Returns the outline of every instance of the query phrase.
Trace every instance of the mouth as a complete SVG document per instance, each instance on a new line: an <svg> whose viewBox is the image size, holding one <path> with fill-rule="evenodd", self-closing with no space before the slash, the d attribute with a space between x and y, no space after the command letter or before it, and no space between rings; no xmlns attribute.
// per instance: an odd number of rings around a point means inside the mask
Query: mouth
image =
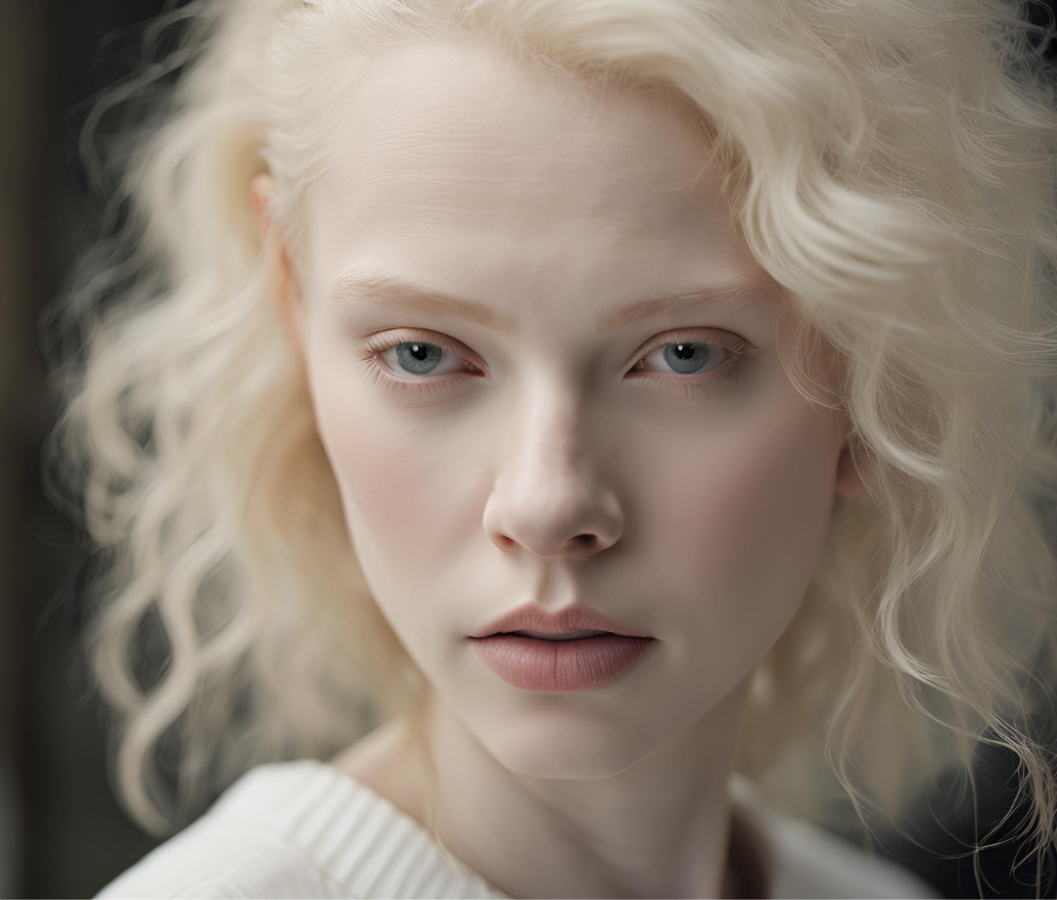
<svg viewBox="0 0 1057 900"><path fill-rule="evenodd" d="M492 637L509 634L524 637L550 641L566 641L605 636L614 634L613 632L582 629L564 634L556 635L550 635L526 630L522 630L511 632L498 632L488 637Z"/></svg>
<svg viewBox="0 0 1057 900"><path fill-rule="evenodd" d="M571 605L556 611L551 611L530 602L510 611L469 636L475 639L484 639L502 636L540 640L574 641L598 637L617 638L648 637L631 627L626 627L619 621L585 606Z"/></svg>
<svg viewBox="0 0 1057 900"><path fill-rule="evenodd" d="M557 634L547 634L525 630L499 632L474 640L474 649L486 667L507 683L522 690L562 693L592 689L606 684L634 665L656 641L652 638L636 637L605 631L578 630Z"/></svg>

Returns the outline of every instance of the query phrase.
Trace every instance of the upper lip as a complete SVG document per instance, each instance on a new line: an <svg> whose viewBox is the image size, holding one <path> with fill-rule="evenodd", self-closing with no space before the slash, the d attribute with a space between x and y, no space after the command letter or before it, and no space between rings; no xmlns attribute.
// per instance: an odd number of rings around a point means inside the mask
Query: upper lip
<svg viewBox="0 0 1057 900"><path fill-rule="evenodd" d="M521 630L528 630L551 635L564 635L580 629L606 631L625 636L647 637L602 614L581 606L570 606L552 613L532 604L527 604L497 619L470 637L477 638L488 637L500 632L511 632Z"/></svg>

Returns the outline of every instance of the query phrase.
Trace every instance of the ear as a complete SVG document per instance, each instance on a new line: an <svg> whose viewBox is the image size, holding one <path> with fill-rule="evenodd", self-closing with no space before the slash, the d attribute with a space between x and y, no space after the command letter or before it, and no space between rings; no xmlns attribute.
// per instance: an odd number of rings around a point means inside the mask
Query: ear
<svg viewBox="0 0 1057 900"><path fill-rule="evenodd" d="M303 343L301 333L301 318L303 307L296 280L293 276L286 246L280 234L277 236L280 262L275 300L278 314L290 341L299 354L303 354ZM268 173L261 173L254 177L250 184L250 196L258 215L260 236L264 239L273 225L273 221L268 210L268 204L274 189L274 181Z"/></svg>
<svg viewBox="0 0 1057 900"><path fill-rule="evenodd" d="M871 468L864 454L861 441L853 434L845 444L841 451L838 463L835 487L837 492L847 497L859 496L867 492L867 484L871 478Z"/></svg>

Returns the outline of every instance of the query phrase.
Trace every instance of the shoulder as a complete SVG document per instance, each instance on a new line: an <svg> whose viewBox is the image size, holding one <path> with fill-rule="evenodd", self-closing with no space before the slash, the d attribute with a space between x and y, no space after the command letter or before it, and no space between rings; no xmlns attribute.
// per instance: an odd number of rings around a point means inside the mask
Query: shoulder
<svg viewBox="0 0 1057 900"><path fill-rule="evenodd" d="M874 851L869 852L830 832L806 822L786 819L781 825L782 834L778 841L782 864L778 896L794 898L875 898L879 900L935 900L943 896L927 882L908 869Z"/></svg>
<svg viewBox="0 0 1057 900"><path fill-rule="evenodd" d="M769 882L769 896L785 898L852 898L880 900L940 900L944 896L924 880L908 869L874 851L869 851L814 823L787 815L766 803L751 782L737 774L732 781L732 797L759 838Z"/></svg>
<svg viewBox="0 0 1057 900"><path fill-rule="evenodd" d="M339 884L309 856L266 827L230 820L211 819L208 815L159 846L103 888L96 896L102 898L273 898L287 897L354 898L347 887Z"/></svg>
<svg viewBox="0 0 1057 900"><path fill-rule="evenodd" d="M306 759L258 766L239 778L199 820L154 850L96 894L102 898L144 897L153 898L287 898L308 897L331 898L506 897L490 891L476 874L459 866L415 819L351 776L317 760Z"/></svg>
<svg viewBox="0 0 1057 900"><path fill-rule="evenodd" d="M96 896L102 898L140 897L145 898L246 898L285 897L358 898L356 890L334 876L312 841L305 841L303 831L294 826L302 822L311 827L323 810L319 781L326 776L321 766L307 761L266 765L251 770L230 786L201 818L144 856L141 860L109 883Z"/></svg>

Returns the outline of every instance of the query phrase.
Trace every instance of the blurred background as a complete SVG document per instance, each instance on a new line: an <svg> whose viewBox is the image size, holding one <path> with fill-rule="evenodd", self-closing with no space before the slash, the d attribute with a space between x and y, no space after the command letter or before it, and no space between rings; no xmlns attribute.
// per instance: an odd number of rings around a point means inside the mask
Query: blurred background
<svg viewBox="0 0 1057 900"><path fill-rule="evenodd" d="M81 537L46 500L40 488L39 448L55 414L44 386L44 369L36 329L41 306L60 290L92 209L86 202L87 182L76 144L93 96L131 72L139 51L141 26L163 9L183 4L171 0L0 0L0 102L6 137L0 140L0 471L0 897L90 897L157 844L117 806L108 783L103 711L88 685L77 643L77 595L73 587L82 555L76 546ZM974 824L973 810L951 808L948 801L931 801L912 840L887 842L884 851L931 882L947 897L977 897L972 858L937 860L936 854L957 855L1008 811L1018 784L1012 760L994 751L982 753L987 777L979 779L979 820ZM1022 883L1034 877L1033 863L1011 875L1020 847L1015 842L982 853L984 897L1035 897ZM1033 17L1042 24L1051 20L1057 0L1034 0ZM1014 814L999 832L999 839L1015 830L1021 819ZM1052 878L1043 897L1056 896Z"/></svg>

